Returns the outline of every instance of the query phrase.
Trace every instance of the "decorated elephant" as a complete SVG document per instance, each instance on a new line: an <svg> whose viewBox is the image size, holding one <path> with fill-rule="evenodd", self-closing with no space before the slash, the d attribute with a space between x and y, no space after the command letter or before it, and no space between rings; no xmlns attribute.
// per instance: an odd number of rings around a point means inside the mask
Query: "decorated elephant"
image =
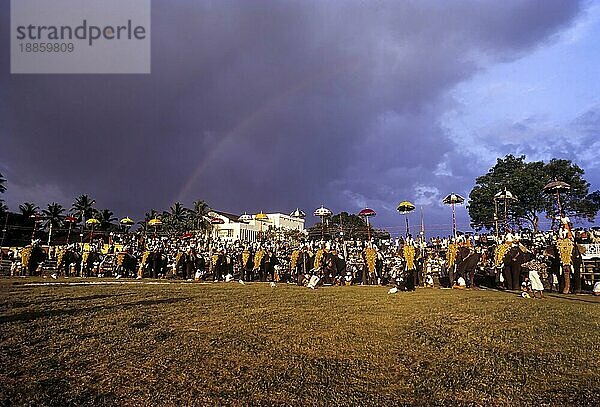
<svg viewBox="0 0 600 407"><path fill-rule="evenodd" d="M47 258L47 254L40 245L36 241L34 243L22 249L20 253L22 269L25 274L32 276L37 276L41 275L40 266Z"/></svg>
<svg viewBox="0 0 600 407"><path fill-rule="evenodd" d="M75 275L77 270L79 269L82 257L80 253L71 247L61 249L57 253L57 271L65 276Z"/></svg>
<svg viewBox="0 0 600 407"><path fill-rule="evenodd" d="M456 275L462 277L466 280L468 279L471 288L475 288L475 273L478 267L481 257L481 253L471 246L464 245L459 247L456 256Z"/></svg>
<svg viewBox="0 0 600 407"><path fill-rule="evenodd" d="M138 266L138 261L135 256L130 253L126 251L117 253L116 258L116 273L118 276L122 275L129 276L134 276L136 270Z"/></svg>
<svg viewBox="0 0 600 407"><path fill-rule="evenodd" d="M583 260L582 259L581 248L570 238L557 239L556 246L556 252L558 255L558 262L559 266L558 273L559 292L567 295L571 291L575 293L579 292L581 289L581 269Z"/></svg>
<svg viewBox="0 0 600 407"><path fill-rule="evenodd" d="M531 255L527 248L521 244L514 242L507 242L498 246L496 254L496 264L501 267L505 288L511 290L519 290L524 269L521 264L525 263L531 259Z"/></svg>

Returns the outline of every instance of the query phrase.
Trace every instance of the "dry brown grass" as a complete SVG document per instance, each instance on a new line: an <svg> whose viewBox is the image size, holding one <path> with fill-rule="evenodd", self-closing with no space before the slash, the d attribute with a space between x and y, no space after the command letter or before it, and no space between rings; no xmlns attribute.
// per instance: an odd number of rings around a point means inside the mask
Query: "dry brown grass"
<svg viewBox="0 0 600 407"><path fill-rule="evenodd" d="M314 290L283 285L273 288L263 284L167 285L25 286L30 280L5 279L0 281L0 404L10 405L469 405L600 405L600 302L589 296L554 297L543 300L522 300L513 294L490 291L449 291L423 288L416 292L389 295L384 287L330 287Z"/></svg>

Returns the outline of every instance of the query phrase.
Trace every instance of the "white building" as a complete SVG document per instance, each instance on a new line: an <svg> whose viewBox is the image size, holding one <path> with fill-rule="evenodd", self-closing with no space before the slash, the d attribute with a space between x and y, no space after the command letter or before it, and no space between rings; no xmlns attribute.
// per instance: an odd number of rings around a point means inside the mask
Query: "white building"
<svg viewBox="0 0 600 407"><path fill-rule="evenodd" d="M259 239L261 231L265 232L271 229L286 231L293 230L303 232L305 223L304 219L280 213L265 214L267 218L263 221L259 221L253 216L248 221L239 221L241 216L218 211L211 211L208 216L219 219L224 223L218 224L213 224L213 238L232 242L238 240L248 242L252 242Z"/></svg>

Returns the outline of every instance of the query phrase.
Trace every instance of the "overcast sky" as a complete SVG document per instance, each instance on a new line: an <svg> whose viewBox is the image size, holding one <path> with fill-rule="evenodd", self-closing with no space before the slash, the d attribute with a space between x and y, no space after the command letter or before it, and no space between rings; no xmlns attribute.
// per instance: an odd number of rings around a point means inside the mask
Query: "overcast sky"
<svg viewBox="0 0 600 407"><path fill-rule="evenodd" d="M99 209L110 208L119 216L140 217L152 208L162 211L178 200L187 205L202 198L215 208L235 213L290 212L298 206L310 215L322 203L334 211L356 212L366 205L378 211L373 225L402 232L403 219L394 210L400 200L410 200L423 208L426 226L435 234L451 232L451 211L439 202L449 191L468 196L476 177L487 171L499 155L524 153L531 159L568 158L582 166L594 190L600 188L600 136L600 55L600 3L554 0L524 1L257 1L152 0L152 75L10 75L9 50L9 1L0 1L0 171L8 181L4 199L12 210L26 200L44 206L53 200L70 207L74 197L85 192L97 200ZM459 224L468 225L465 208L459 209Z"/></svg>

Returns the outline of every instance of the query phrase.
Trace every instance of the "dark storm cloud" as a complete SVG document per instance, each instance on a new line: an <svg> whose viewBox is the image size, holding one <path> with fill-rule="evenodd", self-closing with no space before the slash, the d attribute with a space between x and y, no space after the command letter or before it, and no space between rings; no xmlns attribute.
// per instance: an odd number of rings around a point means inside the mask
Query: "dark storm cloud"
<svg viewBox="0 0 600 407"><path fill-rule="evenodd" d="M432 188L466 190L471 181L459 174L449 175L438 167L458 148L440 126L440 117L453 101L447 98L447 91L492 63L515 59L552 37L575 18L581 6L577 1L348 2L182 1L152 1L152 75L8 75L8 2L1 2L2 59L0 129L3 135L0 163L10 185L7 197L13 204L24 200L13 191L39 191L38 203L47 203L49 194L70 202L74 195L87 191L103 205L117 211L137 214L152 207L163 209L175 200L206 199L216 207L232 211L288 211L300 205L308 212L323 202L335 210L354 210L363 203L381 208L381 224L390 224L397 199L418 199L417 189L430 197Z"/></svg>

